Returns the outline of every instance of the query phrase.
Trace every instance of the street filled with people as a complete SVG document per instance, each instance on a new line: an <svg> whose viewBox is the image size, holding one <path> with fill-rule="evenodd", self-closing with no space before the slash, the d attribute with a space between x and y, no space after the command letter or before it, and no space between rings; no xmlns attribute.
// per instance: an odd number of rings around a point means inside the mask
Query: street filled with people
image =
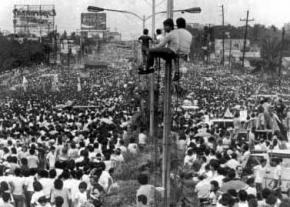
<svg viewBox="0 0 290 207"><path fill-rule="evenodd" d="M157 72L154 62L158 56L168 61L189 52L191 36L185 29L186 23L181 17L177 22L178 29L174 30L173 20L163 22L170 35L160 41L156 48L149 48L148 30L140 40L146 40L146 47L142 47L143 58L149 57L140 68L134 67L120 68L98 68L92 69L39 65L23 68L18 68L9 73L1 74L0 133L0 207L40 207L131 206L144 207L163 206L162 199L165 195L161 182L163 149L161 132L165 124L162 120L164 87L164 72ZM282 80L280 85L270 85L262 78L245 70L239 70L223 65L182 62L175 72L173 80L171 132L169 137L171 166L170 173L171 194L170 199L171 206L186 207L290 207L290 109L289 102L290 82L286 79ZM145 76L150 73L157 75L156 92L159 96L156 106L156 137L149 137L149 86ZM172 43L180 34L184 37L176 45ZM125 188L132 188L134 193L126 193ZM182 44L182 54L178 54L180 48ZM118 205L111 204L118 199ZM126 199L132 196L133 202ZM164 50L165 45L169 46Z"/></svg>
<svg viewBox="0 0 290 207"><path fill-rule="evenodd" d="M149 140L145 122L142 118L142 94L144 94L136 81L139 77L130 76L129 71L112 70L86 71L87 75L81 75L82 71L70 70L60 67L42 67L46 69L26 78L27 88L12 90L9 96L2 97L1 108L1 148L0 153L1 205L18 206L100 206L104 198L118 187L118 180L114 180L114 169L125 162L126 154L144 153L151 143ZM289 109L281 98L275 94L275 87L263 94L265 86L253 76L230 72L225 68L199 65L197 70L188 70L186 74L182 74L179 84L187 92L180 99L173 113L172 138L172 145L177 147L171 150L178 158L177 170L172 169L172 179L177 177L177 188L181 192L176 205L187 206L288 206L289 186L287 180L287 160L290 154L288 141L290 117ZM156 204L154 194L162 194L162 188L152 185L152 175L141 169L137 178L140 184L139 188L136 192L136 206L148 206ZM47 74L58 75L57 90L53 90L54 75L48 78ZM136 114L140 117L141 121L135 121ZM271 170L273 175L267 174ZM174 99L180 94L176 93ZM157 168L160 163L156 163Z"/></svg>

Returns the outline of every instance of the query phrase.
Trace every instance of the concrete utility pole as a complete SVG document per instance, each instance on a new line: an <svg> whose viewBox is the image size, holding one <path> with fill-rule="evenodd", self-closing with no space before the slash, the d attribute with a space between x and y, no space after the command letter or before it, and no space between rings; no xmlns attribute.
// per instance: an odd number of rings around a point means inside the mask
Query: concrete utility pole
<svg viewBox="0 0 290 207"><path fill-rule="evenodd" d="M254 21L254 19L249 19L249 10L247 10L247 15L246 19L241 19L240 21L246 22L246 23L245 27L246 26L244 35L244 39L243 52L242 61L242 65L244 68L244 64L246 49L247 38L248 28L248 23L252 21Z"/></svg>
<svg viewBox="0 0 290 207"><path fill-rule="evenodd" d="M170 151L170 146L171 142L170 138L171 126L171 85L172 69L172 65L168 63L166 63L165 74L165 84L164 105L163 130L163 145L162 166L162 184L164 188L164 201L163 206L165 207L169 207L170 205ZM173 18L173 0L167 0L167 18Z"/></svg>
<svg viewBox="0 0 290 207"><path fill-rule="evenodd" d="M223 26L222 31L222 63L224 66L225 58L225 27L224 23L225 25L224 18L224 5L221 6L222 10L222 28Z"/></svg>
<svg viewBox="0 0 290 207"><path fill-rule="evenodd" d="M145 29L145 25L146 19L145 14L142 19L142 23L143 31Z"/></svg>
<svg viewBox="0 0 290 207"><path fill-rule="evenodd" d="M279 68L279 87L281 90L281 77L282 79L281 75L282 65L283 53L284 47L285 33L285 29L283 26L282 31L282 35L281 44L280 53Z"/></svg>
<svg viewBox="0 0 290 207"><path fill-rule="evenodd" d="M230 42L229 45L230 43L229 57L229 67L231 70L231 65L232 65L231 61L232 49L232 39L230 34L229 37Z"/></svg>
<svg viewBox="0 0 290 207"><path fill-rule="evenodd" d="M150 123L149 134L151 139L154 139L154 126L155 128L154 119L155 119L154 116L155 115L154 112L154 78L155 77L154 74L156 73L151 73L150 76ZM152 33L151 31L153 41L154 41L155 25L155 0L152 0Z"/></svg>

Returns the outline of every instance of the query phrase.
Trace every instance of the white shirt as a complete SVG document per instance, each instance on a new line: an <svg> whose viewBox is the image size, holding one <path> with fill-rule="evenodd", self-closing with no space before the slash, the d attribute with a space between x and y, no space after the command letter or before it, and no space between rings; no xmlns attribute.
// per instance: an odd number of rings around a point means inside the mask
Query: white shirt
<svg viewBox="0 0 290 207"><path fill-rule="evenodd" d="M76 204L77 204L76 207L80 207L88 201L87 194L87 193L85 190L82 194L80 191L78 191L75 196Z"/></svg>
<svg viewBox="0 0 290 207"><path fill-rule="evenodd" d="M224 178L226 178L222 175L215 175L217 176L214 175L211 180L214 180L218 182L220 188L222 186Z"/></svg>
<svg viewBox="0 0 290 207"><path fill-rule="evenodd" d="M159 35L157 35L156 38L159 44L164 38L165 37L161 34Z"/></svg>
<svg viewBox="0 0 290 207"><path fill-rule="evenodd" d="M230 159L230 160L226 162L226 166L227 166L232 169L236 170L236 167L240 165L240 164L237 160L233 159Z"/></svg>
<svg viewBox="0 0 290 207"><path fill-rule="evenodd" d="M192 36L189 31L186 31L188 30L181 28L183 29L177 29L173 30L169 33L166 36L157 46L158 47L164 47L167 43L169 48L176 53L183 54L189 54L192 41Z"/></svg>
<svg viewBox="0 0 290 207"><path fill-rule="evenodd" d="M50 169L54 169L55 165L56 159L55 153L49 152L46 157L47 161L48 159Z"/></svg>
<svg viewBox="0 0 290 207"><path fill-rule="evenodd" d="M47 199L48 197L49 199L52 190L54 186L54 180L50 178L40 178L39 181L41 184L43 188L43 192Z"/></svg>
<svg viewBox="0 0 290 207"><path fill-rule="evenodd" d="M281 166L282 165L279 165L275 167L273 177L275 180L279 180L281 176L282 171Z"/></svg>
<svg viewBox="0 0 290 207"><path fill-rule="evenodd" d="M140 144L144 144L145 145L146 144L147 136L143 133L139 133L138 138L139 145Z"/></svg>
<svg viewBox="0 0 290 207"><path fill-rule="evenodd" d="M198 198L208 198L210 193L210 188L211 186L209 180L203 179L205 180L203 180L198 183L197 184L195 188L195 190L197 193Z"/></svg>
<svg viewBox="0 0 290 207"><path fill-rule="evenodd" d="M266 173L266 167L262 167L261 165L258 165L254 167L255 177L255 183L262 183Z"/></svg>
<svg viewBox="0 0 290 207"><path fill-rule="evenodd" d="M154 206L154 199L155 187L153 185L149 185L149 184L147 185L141 185L137 191L136 196L137 200L136 198L137 207L149 207ZM147 199L147 203L144 205L142 202L138 201L138 196L141 196L139 195L144 195Z"/></svg>
<svg viewBox="0 0 290 207"><path fill-rule="evenodd" d="M34 176L28 176L30 177L26 177L25 180L25 184L27 187L27 191L32 191L30 192L34 191L33 184L34 180Z"/></svg>
<svg viewBox="0 0 290 207"><path fill-rule="evenodd" d="M239 202L237 206L240 207L249 207L247 200L246 202Z"/></svg>
<svg viewBox="0 0 290 207"><path fill-rule="evenodd" d="M192 166L194 162L196 159L196 155L194 154L190 156L188 155L186 155L184 159L184 165L187 165Z"/></svg>
<svg viewBox="0 0 290 207"><path fill-rule="evenodd" d="M45 196L44 192L42 190L38 192L34 192L31 198L31 204L35 204L38 203L38 199L43 196Z"/></svg>
<svg viewBox="0 0 290 207"><path fill-rule="evenodd" d="M107 171L103 171L99 179L98 183L103 187L106 192L108 191L110 186L112 183L111 184L112 179L110 175Z"/></svg>
<svg viewBox="0 0 290 207"><path fill-rule="evenodd" d="M128 146L128 151L133 154L137 154L137 151L138 147L136 143L130 143Z"/></svg>
<svg viewBox="0 0 290 207"><path fill-rule="evenodd" d="M23 186L24 187L26 183L25 184L25 179L22 177L13 176L12 175L13 179L11 179L11 183L13 184L14 188L13 194L16 195L24 195L24 190Z"/></svg>
<svg viewBox="0 0 290 207"><path fill-rule="evenodd" d="M122 153L126 153L127 152L127 148L125 146L121 145L120 147L119 145L119 149L120 149Z"/></svg>
<svg viewBox="0 0 290 207"><path fill-rule="evenodd" d="M257 189L254 187L248 187L246 190L246 191L248 194L248 195L252 194L251 195L257 196Z"/></svg>

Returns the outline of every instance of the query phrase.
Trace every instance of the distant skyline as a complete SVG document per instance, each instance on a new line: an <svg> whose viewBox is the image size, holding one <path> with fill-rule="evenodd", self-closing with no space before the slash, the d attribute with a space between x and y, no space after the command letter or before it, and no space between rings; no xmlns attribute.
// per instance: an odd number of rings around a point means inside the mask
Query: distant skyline
<svg viewBox="0 0 290 207"><path fill-rule="evenodd" d="M274 25L280 28L286 23L290 22L290 0L175 0L174 9L182 9L199 6L203 11L199 14L187 14L175 13L174 16L176 18L181 16L185 18L188 23L212 24L216 25L221 24L221 10L220 6L224 3L225 13L225 23L240 26L245 23L240 22L240 18L245 18L247 9L250 9L250 17L256 20L250 24L255 24ZM89 5L107 8L125 10L135 12L141 16L145 15L147 16L151 15L151 4L152 0L0 0L0 26L1 30L13 31L13 16L12 12L14 4L54 4L56 8L56 24L60 33L64 30L71 32L80 29L80 14L87 11ZM135 38L142 33L142 22L135 17L127 14L123 14L112 12L107 12L107 26L113 31L118 31L122 33L123 39ZM164 11L166 8L166 0L156 0L157 6L156 11ZM162 27L162 22L166 17L165 13L156 17L156 28ZM146 27L151 30L151 21L147 20Z"/></svg>

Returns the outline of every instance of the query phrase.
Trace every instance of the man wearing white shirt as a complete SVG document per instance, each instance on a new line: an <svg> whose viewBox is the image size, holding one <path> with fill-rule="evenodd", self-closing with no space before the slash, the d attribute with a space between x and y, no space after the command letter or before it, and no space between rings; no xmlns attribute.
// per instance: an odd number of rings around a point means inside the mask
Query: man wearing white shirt
<svg viewBox="0 0 290 207"><path fill-rule="evenodd" d="M20 168L16 168L14 172L15 174L15 176L12 176L10 182L12 190L11 188L11 190L15 203L15 207L24 207L25 205L25 198L24 191L25 193L26 183L24 177L19 177L21 176L21 172Z"/></svg>
<svg viewBox="0 0 290 207"><path fill-rule="evenodd" d="M143 130L139 133L138 138L138 140L139 148L142 149L144 148L147 142L147 135L146 135L144 130Z"/></svg>
<svg viewBox="0 0 290 207"><path fill-rule="evenodd" d="M234 153L231 155L231 159L228 161L227 161L225 165L230 168L236 170L237 166L241 165L240 164L237 160L237 155L238 154Z"/></svg>
<svg viewBox="0 0 290 207"><path fill-rule="evenodd" d="M54 169L55 167L56 157L55 148L53 145L50 149L49 153L47 154L46 159L47 160L49 165L49 169Z"/></svg>
<svg viewBox="0 0 290 207"><path fill-rule="evenodd" d="M266 167L267 161L266 159L262 159L259 165L256 166L252 169L254 169L255 181L257 192L259 192L259 194L262 190L262 185L266 172Z"/></svg>
<svg viewBox="0 0 290 207"><path fill-rule="evenodd" d="M53 176L54 174L54 178L56 176L56 172L53 170L52 169L49 173L43 171L40 171L38 174L39 178L39 182L40 182L43 188L43 192L46 198L49 199L50 197L51 192L54 186L54 180L53 178L49 178L48 179L48 174L49 174L49 177Z"/></svg>

